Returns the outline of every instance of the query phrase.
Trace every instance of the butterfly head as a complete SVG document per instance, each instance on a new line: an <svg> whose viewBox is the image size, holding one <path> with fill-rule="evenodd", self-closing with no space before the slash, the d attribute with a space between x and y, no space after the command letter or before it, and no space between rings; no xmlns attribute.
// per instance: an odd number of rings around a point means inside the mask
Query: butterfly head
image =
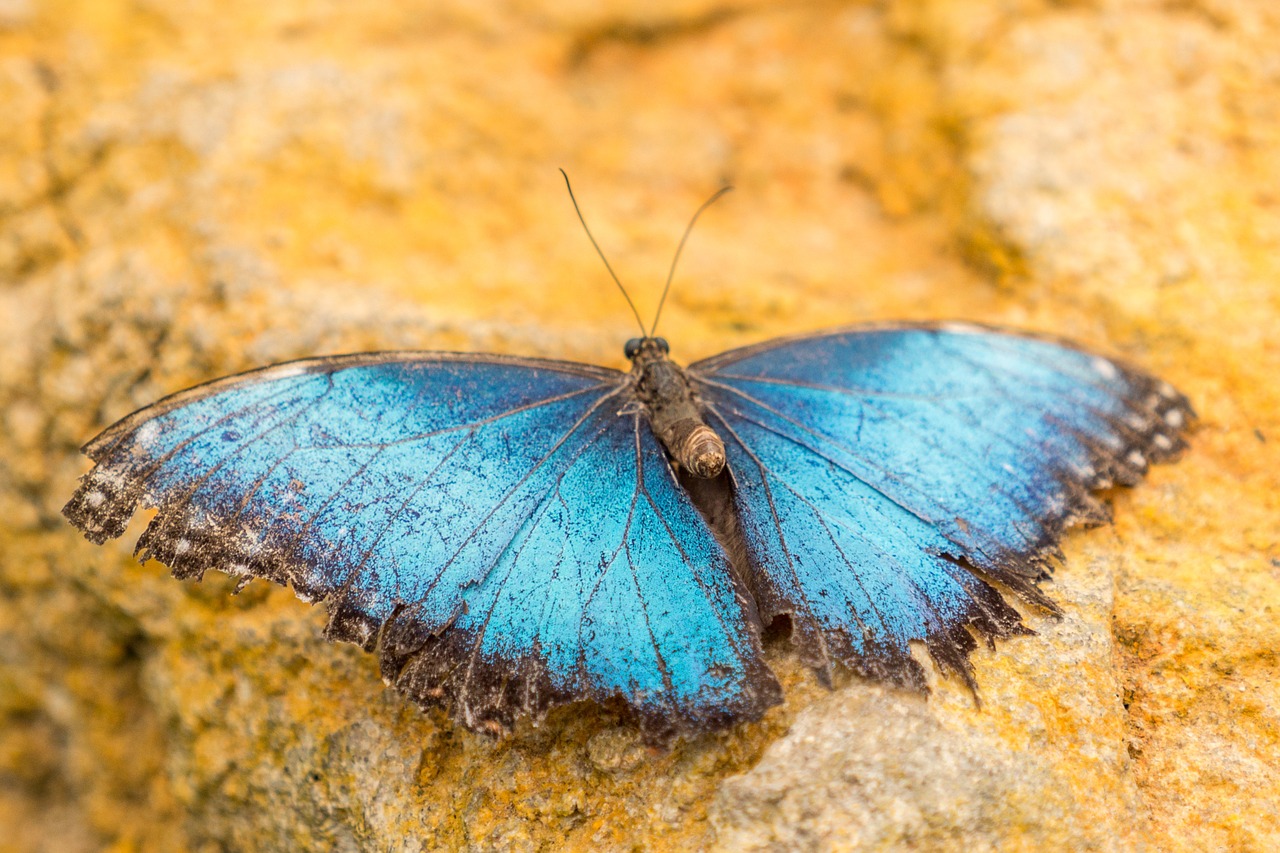
<svg viewBox="0 0 1280 853"><path fill-rule="evenodd" d="M665 360L669 353L669 346L667 341L660 337L645 337L629 339L624 346L624 354L626 358L634 363L646 363L654 361Z"/></svg>

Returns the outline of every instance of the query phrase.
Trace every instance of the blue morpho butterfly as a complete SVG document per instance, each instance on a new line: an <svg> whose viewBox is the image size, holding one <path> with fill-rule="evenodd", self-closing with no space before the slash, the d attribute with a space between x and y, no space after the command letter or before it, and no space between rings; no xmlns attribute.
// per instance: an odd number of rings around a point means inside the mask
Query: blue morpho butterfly
<svg viewBox="0 0 1280 853"><path fill-rule="evenodd" d="M668 343L649 331L625 344L630 373L580 363L480 354L385 352L306 359L228 377L175 394L118 421L83 449L96 462L63 512L94 543L120 536L139 505L159 510L136 545L138 555L163 560L178 578L199 578L209 569L287 584L304 600L326 602L330 616L325 636L377 652L384 678L419 704L444 707L468 728L499 732L566 702L621 699L650 737L697 733L756 718L781 700L780 686L762 657L762 633L776 622L825 681L836 663L864 676L924 691L926 682L909 644L920 640L940 667L975 687L969 656L977 642L1029 632L993 583L1052 613L1058 609L1037 587L1060 557L1058 544L1067 526L1109 517L1091 491L1136 483L1150 464L1175 457L1194 413L1174 387L1130 366L1042 337L959 324L899 323L856 327L776 340L730 351L682 368L668 359Z"/></svg>

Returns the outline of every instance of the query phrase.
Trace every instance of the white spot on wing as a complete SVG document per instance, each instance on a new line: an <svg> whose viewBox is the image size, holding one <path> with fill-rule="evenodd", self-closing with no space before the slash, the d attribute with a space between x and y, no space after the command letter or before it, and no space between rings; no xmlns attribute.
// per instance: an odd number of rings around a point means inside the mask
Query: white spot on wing
<svg viewBox="0 0 1280 853"><path fill-rule="evenodd" d="M175 544L175 555L181 555L187 553L191 547L190 541L186 539L179 539Z"/></svg>
<svg viewBox="0 0 1280 853"><path fill-rule="evenodd" d="M1097 475L1097 471L1092 466L1086 465L1076 465L1073 469L1078 479L1085 481L1090 481Z"/></svg>
<svg viewBox="0 0 1280 853"><path fill-rule="evenodd" d="M1173 442L1166 436L1162 434L1157 434L1153 436L1153 442L1157 448L1164 450L1168 450L1172 448Z"/></svg>
<svg viewBox="0 0 1280 853"><path fill-rule="evenodd" d="M149 420L144 423L135 431L134 436L135 442L139 444L149 444L154 441L161 429L155 420Z"/></svg>
<svg viewBox="0 0 1280 853"><path fill-rule="evenodd" d="M938 328L943 331L954 334L975 335L987 334L987 330L972 324L961 322L947 322L939 324Z"/></svg>
<svg viewBox="0 0 1280 853"><path fill-rule="evenodd" d="M1184 422L1184 417L1182 412L1177 409L1173 409L1165 413L1164 419L1171 427L1178 428L1182 426Z"/></svg>
<svg viewBox="0 0 1280 853"><path fill-rule="evenodd" d="M1132 450L1126 457L1127 462L1134 467L1139 468L1143 468L1146 464L1146 460L1142 453L1136 450Z"/></svg>
<svg viewBox="0 0 1280 853"><path fill-rule="evenodd" d="M268 374L271 379L278 379L295 377L309 373L311 369L311 364L304 362L277 366L273 369Z"/></svg>
<svg viewBox="0 0 1280 853"><path fill-rule="evenodd" d="M90 491L86 496L86 503L92 508L98 508L105 502L106 498L105 494L99 490Z"/></svg>
<svg viewBox="0 0 1280 853"><path fill-rule="evenodd" d="M1090 363L1095 372L1107 380L1113 380L1120 374L1116 366L1108 360L1100 357L1094 357Z"/></svg>

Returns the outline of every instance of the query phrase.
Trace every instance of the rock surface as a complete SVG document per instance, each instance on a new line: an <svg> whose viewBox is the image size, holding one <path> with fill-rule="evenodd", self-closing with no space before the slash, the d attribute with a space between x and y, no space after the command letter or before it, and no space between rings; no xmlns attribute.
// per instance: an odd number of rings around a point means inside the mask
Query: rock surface
<svg viewBox="0 0 1280 853"><path fill-rule="evenodd" d="M1275 849L1280 847L1280 688L1274 640L1280 581L1280 359L1272 328L1280 318L1280 10L1267 0L889 1L795 8L753 2L407 3L0 0L0 635L0 851L226 849L649 849ZM235 599L225 578L187 586L131 559L127 540L98 550L79 539L57 513L86 464L75 448L108 422L165 393L242 368L314 353L401 347L496 350L619 364L629 319L565 200L556 166L568 168L596 234L645 314L651 311L685 217L724 180L738 189L703 219L685 255L663 329L683 361L770 336L866 319L960 317L1047 330L1133 359L1187 391L1203 418L1190 454L1134 490L1114 494L1115 527L1073 534L1051 592L1067 611L1059 623L1027 613L1038 633L976 656L983 706L943 679L928 700L845 679L830 693L776 647L788 701L758 724L655 752L605 709L569 709L507 741L492 742L417 711L383 689L371 658L320 640L321 617L284 591L255 584Z"/></svg>

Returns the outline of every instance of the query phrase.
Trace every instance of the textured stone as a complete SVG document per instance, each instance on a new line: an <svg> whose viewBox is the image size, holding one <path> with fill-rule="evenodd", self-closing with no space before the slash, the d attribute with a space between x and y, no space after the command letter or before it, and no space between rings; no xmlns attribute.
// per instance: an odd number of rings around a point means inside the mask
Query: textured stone
<svg viewBox="0 0 1280 853"><path fill-rule="evenodd" d="M1273 634L1280 589L1280 352L1271 339L1280 311L1280 60L1280 11L1264 0L896 1L798 8L751 3L408 3L2 0L0 10L0 631L0 850L653 848L1268 849L1280 846L1280 697ZM738 189L705 216L685 254L663 327L682 361L769 336L882 317L964 317L1052 331L1133 359L1189 392L1203 419L1187 458L1114 497L1117 525L1072 536L1051 592L1067 612L1058 623L1027 613L1038 633L976 656L983 707L952 682L936 680L928 701L846 679L827 693L778 646L769 651L788 698L759 724L654 752L607 709L573 707L502 743L471 735L386 693L366 655L319 640L322 617L284 592L255 584L233 599L224 578L186 586L130 559L127 544L89 547L57 515L85 464L75 448L111 420L172 390L239 369L306 354L397 347L496 350L618 364L631 322L565 200L556 166L568 169L598 239L648 315L686 216L724 180Z"/></svg>
<svg viewBox="0 0 1280 853"><path fill-rule="evenodd" d="M711 811L723 850L812 849L1116 849L1132 843L1144 817L1124 744L1124 720L1108 622L1113 606L1111 582L1114 567L1096 555L1076 559L1054 589L1073 605L1061 621L1039 620L1037 640L987 653L981 665L983 708L975 708L964 690L936 682L930 700L878 688L845 689L818 700L798 713L786 737L771 745L758 765L745 775L725 781Z"/></svg>

